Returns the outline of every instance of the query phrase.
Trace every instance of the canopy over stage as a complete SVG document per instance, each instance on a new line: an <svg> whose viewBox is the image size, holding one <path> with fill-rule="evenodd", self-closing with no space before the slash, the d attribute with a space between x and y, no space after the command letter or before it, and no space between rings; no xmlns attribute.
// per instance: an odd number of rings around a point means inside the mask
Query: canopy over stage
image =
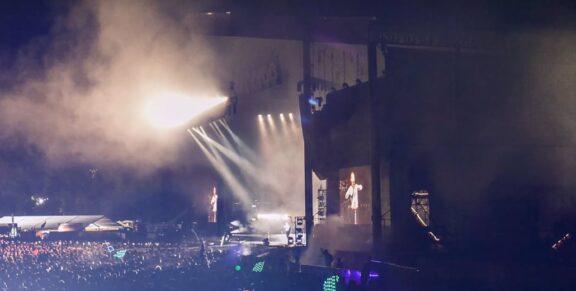
<svg viewBox="0 0 576 291"><path fill-rule="evenodd" d="M12 223L12 219L19 229L19 231L25 232L32 231L52 231L57 232L80 231L92 232L111 231L118 231L123 229L122 225L102 215L77 215L73 216L5 216L0 219L0 225L9 225Z"/></svg>

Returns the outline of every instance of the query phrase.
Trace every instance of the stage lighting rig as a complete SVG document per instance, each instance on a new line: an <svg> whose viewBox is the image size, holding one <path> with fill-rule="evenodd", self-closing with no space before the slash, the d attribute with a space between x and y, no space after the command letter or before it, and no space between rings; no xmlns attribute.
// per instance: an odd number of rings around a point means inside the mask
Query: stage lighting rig
<svg viewBox="0 0 576 291"><path fill-rule="evenodd" d="M175 128L186 124L194 119L228 100L228 97L193 97L185 94L177 93L165 93L149 98L143 107L143 113L148 122L156 128L165 129Z"/></svg>
<svg viewBox="0 0 576 291"><path fill-rule="evenodd" d="M48 197L41 196L37 195L33 195L30 197L33 202L34 202L35 207L40 207L44 205L49 199Z"/></svg>

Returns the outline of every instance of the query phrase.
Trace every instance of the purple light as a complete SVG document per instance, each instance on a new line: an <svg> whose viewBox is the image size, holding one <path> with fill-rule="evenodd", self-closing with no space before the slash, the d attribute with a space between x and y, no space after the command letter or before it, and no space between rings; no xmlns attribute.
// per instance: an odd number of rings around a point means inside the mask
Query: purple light
<svg viewBox="0 0 576 291"><path fill-rule="evenodd" d="M356 282L357 284L361 284L361 272L356 270L346 269L347 270L342 270L341 274L343 278L344 277L346 285L348 285L351 280Z"/></svg>

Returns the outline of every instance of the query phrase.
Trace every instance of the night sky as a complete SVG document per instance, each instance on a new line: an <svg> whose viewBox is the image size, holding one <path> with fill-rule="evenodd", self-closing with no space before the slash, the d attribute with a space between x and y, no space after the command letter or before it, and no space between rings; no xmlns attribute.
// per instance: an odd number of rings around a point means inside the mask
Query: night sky
<svg viewBox="0 0 576 291"><path fill-rule="evenodd" d="M12 78L15 67L15 60L19 52L24 49L28 44L36 39L44 37L48 34L55 18L58 7L45 1L1 1L0 6L0 63L2 67L1 90L9 90L13 85L14 79ZM43 155L39 150L17 138L3 137L0 141L0 193L2 202L0 207L3 215L9 212L21 210L28 201L24 199L35 193L44 191L46 181L50 179L50 170L46 166L43 160Z"/></svg>

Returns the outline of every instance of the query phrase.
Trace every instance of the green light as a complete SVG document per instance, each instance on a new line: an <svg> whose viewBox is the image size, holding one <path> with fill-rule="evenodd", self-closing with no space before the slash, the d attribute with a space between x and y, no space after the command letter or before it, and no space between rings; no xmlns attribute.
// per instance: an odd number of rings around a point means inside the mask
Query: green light
<svg viewBox="0 0 576 291"><path fill-rule="evenodd" d="M241 270L241 266L240 265L236 265L235 268L236 271L240 271Z"/></svg>
<svg viewBox="0 0 576 291"><path fill-rule="evenodd" d="M263 270L263 266L264 268L265 261L260 261L262 262L257 262L254 266L252 270L254 272L262 272Z"/></svg>
<svg viewBox="0 0 576 291"><path fill-rule="evenodd" d="M337 284L339 280L339 276L337 275L335 275L328 278L324 281L323 287L323 291L337 291Z"/></svg>
<svg viewBox="0 0 576 291"><path fill-rule="evenodd" d="M122 259L125 255L127 251L128 250L120 250L116 252L113 256L119 259Z"/></svg>

